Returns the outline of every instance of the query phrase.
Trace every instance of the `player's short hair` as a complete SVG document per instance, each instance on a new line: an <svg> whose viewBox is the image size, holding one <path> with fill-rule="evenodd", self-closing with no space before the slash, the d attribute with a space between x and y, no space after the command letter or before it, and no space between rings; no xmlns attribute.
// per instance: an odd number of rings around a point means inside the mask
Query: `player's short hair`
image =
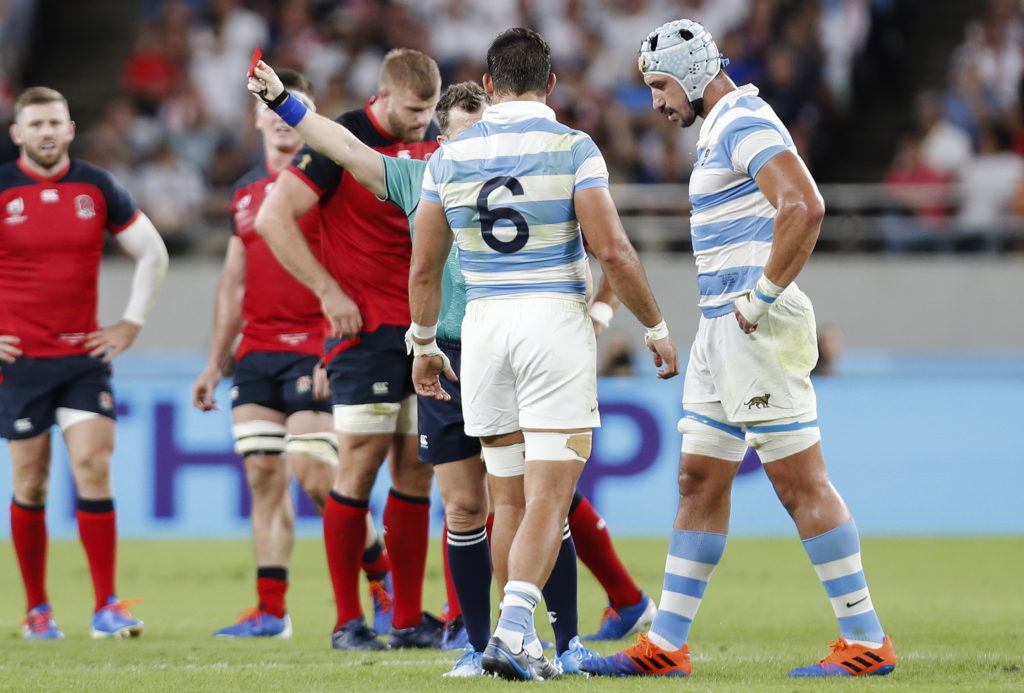
<svg viewBox="0 0 1024 693"><path fill-rule="evenodd" d="M442 95L436 107L435 112L441 133L447 135L450 122L449 116L452 109L457 108L469 113L474 113L482 107L489 104L489 97L480 84L473 81L466 81L461 83L450 85Z"/></svg>
<svg viewBox="0 0 1024 693"><path fill-rule="evenodd" d="M380 74L380 86L385 87L400 87L410 89L418 98L427 100L435 97L440 90L441 78L437 62L422 52L405 48L396 48L387 53L382 64Z"/></svg>
<svg viewBox="0 0 1024 693"><path fill-rule="evenodd" d="M545 94L551 73L551 50L549 45L540 34L529 28L517 27L505 31L493 41L487 52L487 70L493 80L495 92L516 95L530 93Z"/></svg>
<svg viewBox="0 0 1024 693"><path fill-rule="evenodd" d="M57 102L62 102L67 108L68 104L63 94L56 90L45 86L33 86L25 90L17 97L14 107L14 115L16 120L22 109L28 106L45 104Z"/></svg>

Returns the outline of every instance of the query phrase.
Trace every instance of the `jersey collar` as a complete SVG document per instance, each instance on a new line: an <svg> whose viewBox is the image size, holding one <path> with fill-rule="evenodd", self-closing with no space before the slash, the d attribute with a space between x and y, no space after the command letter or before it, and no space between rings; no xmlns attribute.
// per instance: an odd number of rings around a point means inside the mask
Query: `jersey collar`
<svg viewBox="0 0 1024 693"><path fill-rule="evenodd" d="M497 123L504 123L535 118L544 118L552 121L556 120L555 112L545 104L534 101L508 101L490 106L483 113L482 120Z"/></svg>
<svg viewBox="0 0 1024 693"><path fill-rule="evenodd" d="M67 162L51 176L42 176L25 165L19 156L17 163L19 170L28 177L40 183L48 183L55 182L64 176L68 171L71 165L70 157Z"/></svg>
<svg viewBox="0 0 1024 693"><path fill-rule="evenodd" d="M731 91L720 99L710 111L704 120L699 133L699 141L703 142L708 135L710 134L715 122L719 116L740 98L744 96L756 96L758 93L758 88L752 84L746 84Z"/></svg>

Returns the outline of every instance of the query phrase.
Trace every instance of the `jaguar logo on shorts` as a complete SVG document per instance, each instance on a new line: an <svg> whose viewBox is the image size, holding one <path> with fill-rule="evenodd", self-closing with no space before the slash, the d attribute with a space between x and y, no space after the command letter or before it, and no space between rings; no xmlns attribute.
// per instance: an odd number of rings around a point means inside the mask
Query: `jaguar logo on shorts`
<svg viewBox="0 0 1024 693"><path fill-rule="evenodd" d="M16 419L13 424L14 430L18 433L24 433L31 432L34 427L31 419L26 417L27 418Z"/></svg>
<svg viewBox="0 0 1024 693"><path fill-rule="evenodd" d="M230 399L233 401L237 400L239 396L239 391L237 386L231 388L230 393Z"/></svg>
<svg viewBox="0 0 1024 693"><path fill-rule="evenodd" d="M769 406L770 393L766 393L761 396L753 397L748 401L744 403L748 408L749 411L752 407L761 408L768 408Z"/></svg>
<svg viewBox="0 0 1024 693"><path fill-rule="evenodd" d="M306 394L312 391L313 379L311 375L302 375L296 381L296 394Z"/></svg>
<svg viewBox="0 0 1024 693"><path fill-rule="evenodd" d="M108 391L101 391L98 396L98 401L99 407L105 411L109 411L113 409L114 405L112 394Z"/></svg>
<svg viewBox="0 0 1024 693"><path fill-rule="evenodd" d="M388 382L384 381L374 382L372 386L372 391L374 396L385 396L389 394L390 387Z"/></svg>
<svg viewBox="0 0 1024 693"><path fill-rule="evenodd" d="M93 198L86 194L75 196L74 202L76 210L76 216L81 219L86 220L94 218L96 214Z"/></svg>

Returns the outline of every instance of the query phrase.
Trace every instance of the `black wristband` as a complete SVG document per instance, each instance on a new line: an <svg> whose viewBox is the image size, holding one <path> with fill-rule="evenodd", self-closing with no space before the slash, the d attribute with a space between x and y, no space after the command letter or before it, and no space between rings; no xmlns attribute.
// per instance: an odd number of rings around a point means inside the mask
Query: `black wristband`
<svg viewBox="0 0 1024 693"><path fill-rule="evenodd" d="M276 111L284 102L288 97L289 93L287 90L283 90L277 97L272 100L263 99L267 106L271 109Z"/></svg>

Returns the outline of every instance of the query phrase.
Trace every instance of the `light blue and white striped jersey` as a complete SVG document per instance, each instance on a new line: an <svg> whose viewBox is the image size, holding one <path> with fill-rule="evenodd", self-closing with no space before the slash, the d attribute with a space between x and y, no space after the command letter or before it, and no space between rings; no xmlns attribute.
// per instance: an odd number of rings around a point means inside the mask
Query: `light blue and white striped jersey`
<svg viewBox="0 0 1024 693"><path fill-rule="evenodd" d="M692 245L696 261L700 309L705 317L712 318L731 313L733 301L745 292L754 288L770 255L776 210L756 185L754 177L768 160L782 151L796 152L791 135L769 105L759 97L757 87L745 85L722 98L712 109L702 125L697 146L697 158L689 185Z"/></svg>
<svg viewBox="0 0 1024 693"><path fill-rule="evenodd" d="M585 290L585 253L573 202L574 192L590 188L608 186L608 171L601 153L588 135L558 123L552 110L542 103L512 100L486 108L482 119L432 155L424 176L421 199L441 203L455 238L469 300L539 294L578 295L582 301Z"/></svg>

